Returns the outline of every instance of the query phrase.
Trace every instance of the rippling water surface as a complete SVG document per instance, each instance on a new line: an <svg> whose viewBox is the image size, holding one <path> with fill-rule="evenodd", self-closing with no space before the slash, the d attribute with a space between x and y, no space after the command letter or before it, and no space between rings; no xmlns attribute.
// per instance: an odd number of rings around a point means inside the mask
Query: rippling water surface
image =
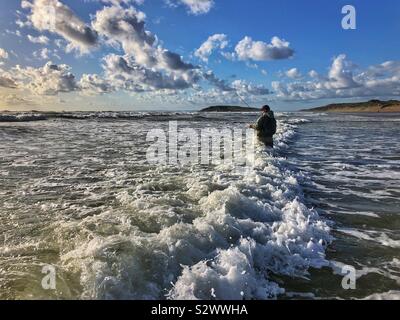
<svg viewBox="0 0 400 320"><path fill-rule="evenodd" d="M180 127L229 129L242 128L258 116L253 114L81 113L61 114L0 114L0 299L232 299L303 298L359 298L400 297L400 232L400 161L400 116L362 115L278 114L279 125L275 151L257 147L254 167L241 170L223 162L211 165L173 166L150 165L146 160L146 134L151 128L167 129L169 120L177 120ZM57 269L57 291L46 291L41 288L42 266L52 264ZM357 290L344 291L341 286L343 265L353 265L357 270Z"/></svg>

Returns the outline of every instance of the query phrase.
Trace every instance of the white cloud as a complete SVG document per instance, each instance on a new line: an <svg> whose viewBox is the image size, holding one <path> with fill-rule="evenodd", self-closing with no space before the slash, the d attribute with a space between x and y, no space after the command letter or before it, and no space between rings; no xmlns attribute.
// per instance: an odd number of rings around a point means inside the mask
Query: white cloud
<svg viewBox="0 0 400 320"><path fill-rule="evenodd" d="M302 76L298 69L297 68L293 68L285 72L286 76L292 79L297 79L302 77Z"/></svg>
<svg viewBox="0 0 400 320"><path fill-rule="evenodd" d="M13 79L6 77L2 77L4 76L0 75L0 87L9 88L16 88L16 85L14 81L13 80Z"/></svg>
<svg viewBox="0 0 400 320"><path fill-rule="evenodd" d="M257 85L249 83L244 80L236 80L231 83L227 83L227 81L218 78L212 71L208 71L203 74L204 79L210 82L214 86L216 90L223 93L227 93L231 92L246 96L258 96L267 95L271 94L271 91L263 85Z"/></svg>
<svg viewBox="0 0 400 320"><path fill-rule="evenodd" d="M0 59L8 59L9 55L7 51L5 49L1 48L0 49Z"/></svg>
<svg viewBox="0 0 400 320"><path fill-rule="evenodd" d="M109 7L105 7L101 10L97 12L94 20L92 23L94 29L102 36L114 43L119 43L127 54L135 55L138 63L149 66L153 66L155 63L155 58L153 57L154 45L156 41L156 37L145 29L145 14L132 7L127 9L117 6L113 6Z"/></svg>
<svg viewBox="0 0 400 320"><path fill-rule="evenodd" d="M56 49L51 50L51 49L46 48L42 48L42 49L37 50L32 53L33 57L40 60L50 60L51 58L55 58L59 60L61 60L61 58L58 54L58 50Z"/></svg>
<svg viewBox="0 0 400 320"><path fill-rule="evenodd" d="M27 35L28 40L33 43L40 44L48 44L49 42L49 38L45 36L41 35L42 36L35 37L31 35Z"/></svg>
<svg viewBox="0 0 400 320"><path fill-rule="evenodd" d="M125 56L120 56L112 54L104 58L104 69L105 77L109 80L112 87L124 90L136 92L143 92L165 90L183 90L191 87L200 80L200 72L197 67L189 63L184 62L181 56L162 47L156 36L146 29L145 18L145 14L132 7L127 8L117 5L106 7L97 12L92 25L99 35L114 45L119 44L125 52ZM93 82L92 79L85 79L86 83Z"/></svg>
<svg viewBox="0 0 400 320"><path fill-rule="evenodd" d="M205 62L208 62L208 59L213 52L214 50L221 49L221 50L226 48L229 44L228 40L227 35L223 34L214 34L207 39L195 52L195 56L199 58Z"/></svg>
<svg viewBox="0 0 400 320"><path fill-rule="evenodd" d="M43 68L19 67L13 69L14 76L12 79L18 87L28 89L37 94L48 95L55 95L61 92L80 91L87 94L96 94L122 90L133 92L169 92L197 88L200 81L205 79L215 86L221 89L225 81L209 76L207 80L201 70L192 64L185 62L180 55L164 48L155 35L146 29L146 15L129 4L134 3L142 3L142 1L118 0L100 0L109 5L102 8L93 16L91 26L85 25L68 7L57 0L33 0L22 2L22 7L30 11L28 19L37 30L48 31L61 35L64 39L57 39L54 43L61 48L75 49L82 53L86 53L99 42L99 37L115 48L121 47L125 54L121 56L113 54L106 56L103 61L103 75L84 74L78 82L67 65L58 66L49 62ZM199 13L206 10L213 1L184 1L194 12ZM33 53L37 59L47 60L51 57L58 57L54 51L44 48ZM227 45L226 36L217 35L209 40L218 42L218 47L224 49ZM36 43L48 43L49 39L44 36L34 38L31 34L27 39ZM56 18L49 16L49 8L55 8ZM202 53L206 55L208 49L203 46ZM225 85L225 91L230 86Z"/></svg>
<svg viewBox="0 0 400 320"><path fill-rule="evenodd" d="M257 69L255 70L259 69L259 66L257 64L249 62L250 61L246 61L246 66L251 69Z"/></svg>
<svg viewBox="0 0 400 320"><path fill-rule="evenodd" d="M318 78L319 76L318 72L314 70L312 70L307 74L312 78Z"/></svg>
<svg viewBox="0 0 400 320"><path fill-rule="evenodd" d="M11 30L7 29L4 31L8 34L14 35L18 37L21 37L22 35L20 31L21 30Z"/></svg>
<svg viewBox="0 0 400 320"><path fill-rule="evenodd" d="M135 92L139 92L154 91L166 89L171 90L182 90L190 88L200 80L199 70L191 70L190 72L176 73L166 73L145 67L136 63L135 60L127 56L124 57L112 54L105 57L103 66L105 73L105 77L112 87L123 90Z"/></svg>
<svg viewBox="0 0 400 320"><path fill-rule="evenodd" d="M112 92L115 89L110 85L108 80L96 75L92 75L84 74L78 82L72 73L70 66L63 64L59 65L48 62L42 67L37 68L29 67L22 67L18 65L7 72L0 68L0 87L13 88L13 89L28 90L33 94L47 96L54 96L63 93L78 91L89 95ZM49 52L42 53L42 51L37 51L38 55L48 55Z"/></svg>
<svg viewBox="0 0 400 320"><path fill-rule="evenodd" d="M18 18L15 22L15 23L19 28L32 27L32 25L31 21L27 20L24 21L20 18ZM26 9L28 9L31 7L26 7Z"/></svg>
<svg viewBox="0 0 400 320"><path fill-rule="evenodd" d="M116 5L117 6L122 4L126 4L127 5L132 3L135 4L140 5L144 3L144 0L99 0L102 2L108 4Z"/></svg>
<svg viewBox="0 0 400 320"><path fill-rule="evenodd" d="M93 95L107 93L111 92L115 89L110 85L109 81L95 74L83 74L82 77L79 82L79 87L81 88L82 92L88 95Z"/></svg>
<svg viewBox="0 0 400 320"><path fill-rule="evenodd" d="M225 92L233 91L234 89L233 87L228 84L225 80L220 79L217 77L215 75L212 71L206 71L208 72L204 72L203 75L204 79L208 81L219 90Z"/></svg>
<svg viewBox="0 0 400 320"><path fill-rule="evenodd" d="M98 38L97 33L84 23L69 7L57 0L33 0L33 2L23 1L21 7L30 11L28 19L37 30L42 31L47 31L58 34L68 41L67 51L76 50L81 53L88 53L90 49L97 45Z"/></svg>
<svg viewBox="0 0 400 320"><path fill-rule="evenodd" d="M394 61L388 61L376 66L369 66L366 70L355 73L356 69L353 63L347 60L343 53L334 59L327 75L325 76L320 75L315 71L308 73L312 77L312 81L297 81L289 83L273 82L272 87L276 94L277 98L288 100L305 100L329 98L374 97L396 96L400 95L400 62Z"/></svg>
<svg viewBox="0 0 400 320"><path fill-rule="evenodd" d="M221 55L226 59L230 61L235 61L236 59L236 54L232 52L221 52Z"/></svg>
<svg viewBox="0 0 400 320"><path fill-rule="evenodd" d="M290 48L290 43L281 39L277 37L273 37L270 44L260 41L253 41L251 37L246 37L239 42L235 48L235 52L239 60L246 60L263 61L285 59L292 57L294 54L294 50Z"/></svg>
<svg viewBox="0 0 400 320"><path fill-rule="evenodd" d="M243 80L235 80L232 84L232 86L236 92L237 92L242 95L251 96L260 96L267 95L271 94L271 91L267 88L262 85L255 85L247 82Z"/></svg>
<svg viewBox="0 0 400 320"><path fill-rule="evenodd" d="M50 59L50 53L51 53L49 49L48 48L44 48L33 52L33 56L36 58L44 60L46 60Z"/></svg>
<svg viewBox="0 0 400 320"><path fill-rule="evenodd" d="M167 4L171 6L184 5L188 8L189 13L196 15L206 14L207 13L212 9L214 5L214 1L212 0L165 0Z"/></svg>
<svg viewBox="0 0 400 320"><path fill-rule="evenodd" d="M11 70L10 74L12 74L13 80L18 88L30 90L33 93L41 95L56 95L62 92L70 92L78 90L78 86L76 82L75 77L70 71L70 67L64 64L60 65L53 64L52 62L48 62L42 67L37 68L29 67L22 67L18 65Z"/></svg>
<svg viewBox="0 0 400 320"><path fill-rule="evenodd" d="M346 60L346 55L342 54L335 58L332 64L331 68L329 72L329 81L326 82L325 85L327 89L341 89L346 88L353 87L357 86L356 82L355 82L351 68L352 64Z"/></svg>
<svg viewBox="0 0 400 320"><path fill-rule="evenodd" d="M0 87L9 88L16 88L17 86L11 74L8 72L0 68Z"/></svg>
<svg viewBox="0 0 400 320"><path fill-rule="evenodd" d="M128 8L123 8L119 6L106 7L96 13L95 19L93 22L93 28L102 36L115 43L116 42L120 44L127 55L134 59L136 64L149 68L154 68L171 72L184 72L188 70L195 69L193 65L183 62L182 58L177 54L163 48L158 44L157 37L145 28L145 14L132 7Z"/></svg>

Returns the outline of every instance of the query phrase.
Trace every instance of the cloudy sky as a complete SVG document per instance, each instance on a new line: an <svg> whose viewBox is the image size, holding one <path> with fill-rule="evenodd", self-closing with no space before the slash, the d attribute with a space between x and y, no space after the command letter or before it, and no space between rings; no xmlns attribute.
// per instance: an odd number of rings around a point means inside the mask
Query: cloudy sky
<svg viewBox="0 0 400 320"><path fill-rule="evenodd" d="M0 0L0 110L192 110L215 104L242 104L242 98L255 107L269 102L276 110L292 110L339 101L400 98L400 2L396 0L375 1L355 0L348 1L242 0L28 0L20 1ZM357 9L357 30L342 29L342 7L350 3Z"/></svg>

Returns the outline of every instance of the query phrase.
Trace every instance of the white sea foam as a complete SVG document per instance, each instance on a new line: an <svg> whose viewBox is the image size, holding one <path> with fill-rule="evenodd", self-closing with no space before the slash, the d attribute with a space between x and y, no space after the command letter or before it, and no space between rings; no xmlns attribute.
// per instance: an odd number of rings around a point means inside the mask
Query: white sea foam
<svg viewBox="0 0 400 320"><path fill-rule="evenodd" d="M361 230L346 228L339 228L338 231L362 240L372 241L380 244L384 246L395 248L400 248L400 240L395 240L389 237L387 233L383 232L379 232L370 230L359 231Z"/></svg>
<svg viewBox="0 0 400 320"><path fill-rule="evenodd" d="M370 136L361 147L363 159L346 158L354 152L352 148L332 149L331 138L335 141L341 137L337 132L337 121L327 125L327 130L332 130L332 136L320 138L321 119L303 114L298 121L291 114L279 122L275 151L258 146L253 167L240 167L222 163L211 166L151 166L145 160L147 130L156 126L165 130L169 120L182 120L179 126L201 129L206 125L220 129L242 127L255 116L236 115L104 113L74 113L70 112L47 121L0 125L4 165L0 171L0 200L3 204L0 222L6 232L4 246L0 241L0 270L14 271L10 281L0 275L1 284L8 288L0 293L0 297L42 297L43 293L28 292L33 286L31 272L40 280L40 264L55 263L63 290L48 294L55 298L140 299L261 299L280 297L287 288L286 297L321 298L318 289L326 283L318 283L315 291L304 293L290 292L299 285L295 278L321 280L307 273L314 267L329 266L338 272L340 268L325 260L325 247L332 239L327 222L305 203L313 203L331 213L332 221L339 217L346 233L358 237L360 246L353 250L358 277L365 277L369 274L389 279L383 291L390 291L399 281L398 261L389 254L399 246L395 231L385 226L388 217L396 219L394 209L398 192L398 175L390 173L399 169L394 154L387 154L391 159L374 161L375 153L369 156ZM366 261L364 246L370 248L370 241L383 244L379 263ZM326 296L337 297L337 284L327 280ZM311 189L309 177L316 181L306 199L303 195L303 185ZM26 284L26 290L12 285L17 282ZM303 155L296 148L306 142ZM341 260L341 252L334 252L335 259ZM364 224L374 232L362 230ZM301 119L311 118L311 124ZM27 264L34 269L26 271ZM298 131L302 139L295 138ZM389 206L382 205L387 199Z"/></svg>
<svg viewBox="0 0 400 320"><path fill-rule="evenodd" d="M94 215L88 215L78 222L59 223L56 230L62 240L74 229L82 230L79 237L67 244L61 257L62 265L66 272L79 273L83 289L82 298L131 299L260 299L275 298L285 290L269 279L269 274L304 277L310 267L319 268L328 264L325 258L325 247L332 240L329 228L316 212L304 206L302 191L298 180L302 178L288 168L284 159L278 157L280 150L284 149L295 132L296 126L281 121L277 138L277 149L271 153L263 147L258 148L254 167L241 172L223 165L212 168L186 168L177 175L174 168L164 167L150 169L145 180L130 190L122 190L115 196L121 207ZM107 176L111 179L116 179L115 171L106 171Z"/></svg>
<svg viewBox="0 0 400 320"><path fill-rule="evenodd" d="M376 293L371 295L364 298L364 300L400 300L400 291L397 291L393 290L388 292L382 293Z"/></svg>

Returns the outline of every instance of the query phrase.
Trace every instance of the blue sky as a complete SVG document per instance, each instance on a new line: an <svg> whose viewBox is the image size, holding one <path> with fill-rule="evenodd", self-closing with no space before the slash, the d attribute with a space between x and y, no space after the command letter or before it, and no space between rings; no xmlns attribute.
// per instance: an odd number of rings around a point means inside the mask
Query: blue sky
<svg viewBox="0 0 400 320"><path fill-rule="evenodd" d="M400 46L398 40L400 29L400 2L396 0L376 1L354 0L347 1L295 0L268 1L254 0L86 0L41 0L19 1L0 0L0 93L0 109L101 110L191 110L215 104L241 104L238 94L254 106L268 103L278 110L291 110L341 101L397 98L400 93ZM356 8L356 30L344 30L341 24L343 6L350 4ZM54 6L56 19L49 20L48 10Z"/></svg>

